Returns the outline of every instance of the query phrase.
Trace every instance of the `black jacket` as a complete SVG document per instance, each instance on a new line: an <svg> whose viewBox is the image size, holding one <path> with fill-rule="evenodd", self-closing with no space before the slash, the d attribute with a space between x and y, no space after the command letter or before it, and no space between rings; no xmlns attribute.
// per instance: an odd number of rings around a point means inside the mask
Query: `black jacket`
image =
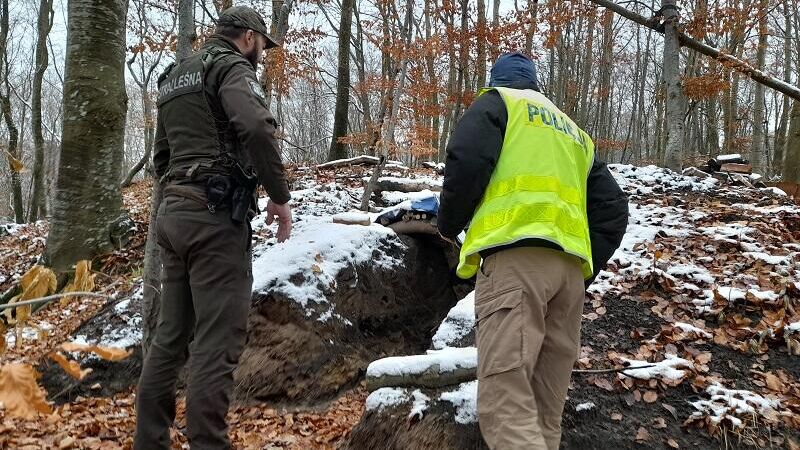
<svg viewBox="0 0 800 450"><path fill-rule="evenodd" d="M439 231L445 237L454 238L465 228L471 219L485 191L501 152L508 118L506 107L499 93L491 90L478 98L467 110L453 132L448 143L444 182L438 220ZM588 180L587 208L593 257L594 276L586 282L587 287L597 274L606 267L608 261L619 246L626 229L628 220L628 200L604 163L595 157ZM528 240L514 245L553 247L548 241Z"/></svg>

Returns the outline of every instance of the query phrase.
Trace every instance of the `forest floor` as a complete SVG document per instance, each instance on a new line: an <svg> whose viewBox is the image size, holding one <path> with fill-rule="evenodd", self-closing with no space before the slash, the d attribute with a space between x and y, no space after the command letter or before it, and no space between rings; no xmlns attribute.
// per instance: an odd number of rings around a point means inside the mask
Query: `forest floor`
<svg viewBox="0 0 800 450"><path fill-rule="evenodd" d="M575 374L564 416L564 448L785 448L800 449L800 357L789 354L791 345L800 350L800 266L800 212L777 195L710 186L699 193L673 179L673 186L659 188L664 173L636 173L630 177L654 177L646 182L624 185L635 204L625 253L621 251L588 294L584 315L582 352L577 369L622 367L626 361L657 362L679 357L679 364L659 366L660 375L644 371L637 378L620 374ZM0 406L0 449L103 449L130 448L134 430L133 392L130 388L111 396L64 397L62 392L48 392L54 411L31 420L12 417ZM231 437L237 449L331 449L346 439L365 411L366 390L358 388L315 408L277 409L268 405L237 406L230 411ZM9 331L3 360L37 365L104 306L103 299L83 299L65 305L55 302L36 312L23 329ZM109 293L115 301L131 296L140 280L149 201L149 184L140 182L125 190L124 201L138 229L128 247L94 261L95 291ZM8 233L0 238L0 293L11 287L43 253L48 224L8 226ZM344 176L317 172L318 183L360 183L362 172ZM185 447L182 399L178 407L178 429L174 433L175 448ZM679 377L669 369L683 371Z"/></svg>

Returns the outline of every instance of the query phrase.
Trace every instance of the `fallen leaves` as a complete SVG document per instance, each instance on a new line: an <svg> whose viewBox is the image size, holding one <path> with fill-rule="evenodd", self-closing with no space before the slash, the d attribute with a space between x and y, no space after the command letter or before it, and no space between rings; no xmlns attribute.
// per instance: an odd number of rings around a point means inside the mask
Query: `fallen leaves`
<svg viewBox="0 0 800 450"><path fill-rule="evenodd" d="M27 364L9 363L0 367L0 401L9 415L29 419L35 418L38 413L49 414L52 410L46 399L46 392L36 383L39 375L33 367Z"/></svg>
<svg viewBox="0 0 800 450"><path fill-rule="evenodd" d="M639 427L636 434L634 439L638 443L644 443L650 440L650 434L647 429L643 427Z"/></svg>
<svg viewBox="0 0 800 450"><path fill-rule="evenodd" d="M114 362L117 362L125 359L131 355L132 350L128 350L119 348L87 344L82 344L71 342L61 344L61 349L67 352L88 352L93 353L102 359Z"/></svg>
<svg viewBox="0 0 800 450"><path fill-rule="evenodd" d="M62 292L91 292L95 286L95 276L97 275L91 273L91 261L84 260L77 263L74 277L72 281L64 288ZM66 306L74 298L71 296L66 296L61 299L62 306Z"/></svg>
<svg viewBox="0 0 800 450"><path fill-rule="evenodd" d="M84 379L88 374L92 372L92 368L82 369L77 361L69 360L62 354L58 352L52 352L48 355L50 359L54 361L68 374L79 381Z"/></svg>

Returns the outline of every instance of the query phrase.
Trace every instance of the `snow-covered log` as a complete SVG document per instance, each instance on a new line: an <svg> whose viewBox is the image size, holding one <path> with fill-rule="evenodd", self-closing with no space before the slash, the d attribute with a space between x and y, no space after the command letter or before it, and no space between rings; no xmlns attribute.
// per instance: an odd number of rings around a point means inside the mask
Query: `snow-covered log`
<svg viewBox="0 0 800 450"><path fill-rule="evenodd" d="M382 387L398 387L413 386L435 388L463 383L474 380L477 363L477 351L475 347L457 348L449 347L441 350L429 350L428 354L385 358L371 363L367 369L366 380L368 390L373 391Z"/></svg>

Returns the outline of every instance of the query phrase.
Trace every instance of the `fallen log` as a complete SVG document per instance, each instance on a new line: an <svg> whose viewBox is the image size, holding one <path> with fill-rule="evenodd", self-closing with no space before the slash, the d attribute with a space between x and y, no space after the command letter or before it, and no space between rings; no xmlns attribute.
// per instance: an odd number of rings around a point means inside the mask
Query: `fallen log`
<svg viewBox="0 0 800 450"><path fill-rule="evenodd" d="M376 165L380 162L380 158L367 155L364 155L351 158L331 161L317 165L315 169L322 170L335 169L335 168L358 165ZM399 161L389 160L391 161L387 161L387 167L403 170L409 169Z"/></svg>
<svg viewBox="0 0 800 450"><path fill-rule="evenodd" d="M379 163L379 159L380 158L366 155L361 156L347 159L337 160L332 161L317 165L316 168L320 170L331 169L347 166L358 165L375 165Z"/></svg>
<svg viewBox="0 0 800 450"><path fill-rule="evenodd" d="M441 185L435 182L420 179L386 177L385 177L377 180L374 190L375 192L390 191L402 192L406 193L413 192L420 192L425 190L429 190L438 192L442 190ZM369 181L365 179L364 182Z"/></svg>
<svg viewBox="0 0 800 450"><path fill-rule="evenodd" d="M348 225L352 225L369 226L372 222L370 216L360 213L343 213L334 215L332 219L333 223Z"/></svg>
<svg viewBox="0 0 800 450"><path fill-rule="evenodd" d="M725 163L721 165L720 171L725 172L737 173L742 174L748 174L748 175L752 173L752 165L748 164L736 163Z"/></svg>

